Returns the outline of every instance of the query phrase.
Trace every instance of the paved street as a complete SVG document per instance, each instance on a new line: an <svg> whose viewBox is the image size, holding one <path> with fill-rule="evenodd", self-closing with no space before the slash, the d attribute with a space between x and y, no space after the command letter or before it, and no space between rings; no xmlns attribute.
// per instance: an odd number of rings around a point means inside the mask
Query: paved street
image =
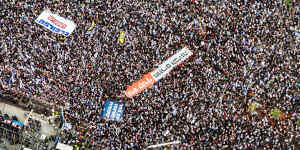
<svg viewBox="0 0 300 150"><path fill-rule="evenodd" d="M24 123L26 118L27 118L27 115L25 117L25 114L28 114L31 112L29 112L15 106L9 105L10 104L1 103L0 101L0 110L4 113L8 114L10 117L13 116L17 116L18 119L23 123ZM55 134L55 131L53 126L51 125L49 125L48 121L45 120L47 119L42 119L42 116L38 114L34 113L31 113L31 117L32 118L40 121L42 126L41 127L41 134L43 134L47 136L50 136L51 134Z"/></svg>

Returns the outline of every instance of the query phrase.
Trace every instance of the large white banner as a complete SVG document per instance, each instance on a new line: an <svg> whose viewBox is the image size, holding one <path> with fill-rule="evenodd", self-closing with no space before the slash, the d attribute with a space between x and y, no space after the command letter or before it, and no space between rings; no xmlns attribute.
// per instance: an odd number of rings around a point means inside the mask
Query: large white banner
<svg viewBox="0 0 300 150"><path fill-rule="evenodd" d="M180 50L175 54L161 64L157 69L152 72L151 73L152 77L157 81L164 77L175 67L193 54L188 48L184 47L184 48Z"/></svg>
<svg viewBox="0 0 300 150"><path fill-rule="evenodd" d="M72 21L66 19L50 12L49 10L44 10L35 21L37 23L52 31L53 32L64 35L64 36L68 36L73 32L76 27L76 24Z"/></svg>
<svg viewBox="0 0 300 150"><path fill-rule="evenodd" d="M167 75L172 69L189 57L194 53L188 49L186 47L180 50L175 54L161 64L158 68L151 72L146 74L139 80L135 82L130 86L126 89L125 94L127 97L131 98L144 90L150 87L156 82Z"/></svg>

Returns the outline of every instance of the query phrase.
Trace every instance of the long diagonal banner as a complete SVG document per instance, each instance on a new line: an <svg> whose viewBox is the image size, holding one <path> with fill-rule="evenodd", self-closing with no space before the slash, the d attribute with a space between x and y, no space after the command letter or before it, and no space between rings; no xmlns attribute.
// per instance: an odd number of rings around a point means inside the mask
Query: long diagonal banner
<svg viewBox="0 0 300 150"><path fill-rule="evenodd" d="M158 68L153 71L146 74L139 80L135 82L130 86L126 89L125 94L127 97L131 98L133 97L147 88L151 87L154 83L158 81L162 78L166 76L171 70L179 64L181 63L193 54L188 48L184 47L175 54L162 63Z"/></svg>
<svg viewBox="0 0 300 150"><path fill-rule="evenodd" d="M76 28L76 24L72 21L66 19L50 12L49 10L44 10L35 21L37 23L50 30L55 33L61 34L65 36L69 36L74 30Z"/></svg>

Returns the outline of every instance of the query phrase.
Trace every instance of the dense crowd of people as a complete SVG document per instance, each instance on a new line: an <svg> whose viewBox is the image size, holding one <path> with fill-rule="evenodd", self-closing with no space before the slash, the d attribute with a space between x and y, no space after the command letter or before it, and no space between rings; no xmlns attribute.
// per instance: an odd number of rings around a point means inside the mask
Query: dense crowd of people
<svg viewBox="0 0 300 150"><path fill-rule="evenodd" d="M77 1L43 0L5 1L1 0L0 5L0 42L0 85L6 89L15 91L56 107L65 106L65 119L72 124L73 129L63 131L62 142L83 149L143 149L150 145L179 140L183 143L178 145L184 149L218 149L226 147L234 149L254 149L265 148L269 149L292 148L296 145L293 141L299 141L300 129L296 122L299 117L300 104L299 69L299 43L296 36L299 26L299 3L293 0L288 5L283 1L261 1L245 0L237 2L230 1L170 0L144 1L131 0L121 1ZM131 99L123 97L123 91L132 83L164 61L185 45L195 53L186 62L175 69L165 78L156 83L149 89ZM63 17L74 21L77 25L75 31L68 37L64 38L33 22L44 9L49 9ZM126 103L123 122L115 122L101 119L99 115L105 101L110 98ZM283 115L278 121L269 114L273 108L279 109ZM260 104L255 113L249 113L248 107L254 102ZM118 42L121 30L126 33L125 43ZM88 31L92 21L96 24L92 30Z"/></svg>

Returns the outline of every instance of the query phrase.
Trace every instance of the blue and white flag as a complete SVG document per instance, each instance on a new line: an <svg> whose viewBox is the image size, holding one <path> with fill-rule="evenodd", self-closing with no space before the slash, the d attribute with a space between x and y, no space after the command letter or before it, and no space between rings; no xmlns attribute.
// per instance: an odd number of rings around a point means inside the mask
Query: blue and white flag
<svg viewBox="0 0 300 150"><path fill-rule="evenodd" d="M107 100L104 105L104 109L102 111L100 117L109 120L118 121L122 121L123 119L123 113L125 108L125 104L121 102L111 100Z"/></svg>
<svg viewBox="0 0 300 150"><path fill-rule="evenodd" d="M21 79L19 79L19 85L21 89L22 87L23 89L24 85Z"/></svg>
<svg viewBox="0 0 300 150"><path fill-rule="evenodd" d="M8 78L8 84L11 84L11 80L12 79Z"/></svg>
<svg viewBox="0 0 300 150"><path fill-rule="evenodd" d="M36 69L35 68L32 64L31 67L31 71L34 72L35 72Z"/></svg>
<svg viewBox="0 0 300 150"><path fill-rule="evenodd" d="M88 101L88 105L91 106L95 105L94 104L92 101Z"/></svg>
<svg viewBox="0 0 300 150"><path fill-rule="evenodd" d="M15 73L11 70L12 75L11 76L11 81L14 82L15 82Z"/></svg>
<svg viewBox="0 0 300 150"><path fill-rule="evenodd" d="M61 110L60 117L62 122L62 126L63 128L65 124L64 111L62 107Z"/></svg>

